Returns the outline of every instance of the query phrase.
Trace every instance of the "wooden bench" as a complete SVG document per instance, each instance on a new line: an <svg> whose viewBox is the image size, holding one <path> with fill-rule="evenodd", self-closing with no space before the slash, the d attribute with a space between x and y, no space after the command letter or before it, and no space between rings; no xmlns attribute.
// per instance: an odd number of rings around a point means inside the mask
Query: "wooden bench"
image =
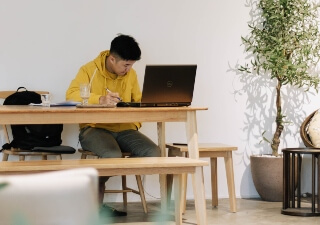
<svg viewBox="0 0 320 225"><path fill-rule="evenodd" d="M217 165L217 158L222 157L224 158L228 189L229 196L230 210L232 212L237 212L235 191L234 182L234 174L233 167L232 152L237 150L237 147L224 144L220 143L199 143L199 157L209 157L211 166L211 177L212 199L212 206L218 206L218 188ZM188 157L188 146L183 144L166 144L166 148L168 148L168 156L170 157L179 156ZM182 183L182 196L183 196L181 204L182 204L183 212L185 212L186 198L186 183L187 181L186 176L183 176ZM170 194L170 186L172 182L172 178L168 175L168 197Z"/></svg>
<svg viewBox="0 0 320 225"><path fill-rule="evenodd" d="M5 162L0 162L0 175L27 174L61 170L88 167L92 167L98 170L100 176L131 175L158 174L173 174L174 179L175 215L175 220L177 225L182 225L182 212L180 207L181 193L181 178L183 173L190 173L192 174L202 172L202 167L208 165L208 162L195 159L174 157L170 158L164 157L155 157L153 158L114 158L68 160L56 161L58 160L36 161L17 161L13 162L9 161ZM203 180L195 179L198 183L196 189L194 191L196 211L199 225L207 225L205 201L203 190Z"/></svg>

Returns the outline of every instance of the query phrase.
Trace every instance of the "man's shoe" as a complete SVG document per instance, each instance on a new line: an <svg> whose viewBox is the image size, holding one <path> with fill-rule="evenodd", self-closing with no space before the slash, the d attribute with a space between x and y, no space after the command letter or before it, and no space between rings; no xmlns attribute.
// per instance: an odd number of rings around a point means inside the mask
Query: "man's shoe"
<svg viewBox="0 0 320 225"><path fill-rule="evenodd" d="M100 216L105 217L112 217L127 216L127 212L119 211L105 204L102 204L102 206L100 206Z"/></svg>

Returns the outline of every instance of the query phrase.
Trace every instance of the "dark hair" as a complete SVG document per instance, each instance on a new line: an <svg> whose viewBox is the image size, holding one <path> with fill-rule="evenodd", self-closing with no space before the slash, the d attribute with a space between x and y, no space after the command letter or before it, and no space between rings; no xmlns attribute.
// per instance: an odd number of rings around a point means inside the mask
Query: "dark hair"
<svg viewBox="0 0 320 225"><path fill-rule="evenodd" d="M136 60L134 61L140 60L141 56L141 51L138 44L133 37L126 35L121 34L112 40L110 50L110 54L112 54L117 57L119 57L123 60Z"/></svg>

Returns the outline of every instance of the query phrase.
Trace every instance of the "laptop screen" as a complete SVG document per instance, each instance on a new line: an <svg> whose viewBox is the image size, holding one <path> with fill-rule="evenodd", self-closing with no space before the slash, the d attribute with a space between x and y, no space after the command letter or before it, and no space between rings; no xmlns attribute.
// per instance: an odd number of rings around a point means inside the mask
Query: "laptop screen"
<svg viewBox="0 0 320 225"><path fill-rule="evenodd" d="M196 74L197 65L147 65L146 67L144 80L142 94L142 98L141 103L156 103L159 105L163 104L166 105L190 105L192 101Z"/></svg>

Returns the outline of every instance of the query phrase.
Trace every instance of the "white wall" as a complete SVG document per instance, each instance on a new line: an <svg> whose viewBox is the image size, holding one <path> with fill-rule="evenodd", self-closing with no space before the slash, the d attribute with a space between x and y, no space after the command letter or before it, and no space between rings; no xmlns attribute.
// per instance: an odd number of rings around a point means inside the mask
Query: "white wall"
<svg viewBox="0 0 320 225"><path fill-rule="evenodd" d="M108 49L111 41L118 33L133 35L139 43L142 50L142 59L134 65L142 86L145 64L197 64L198 68L193 101L193 106L207 106L210 110L198 113L198 130L200 142L221 142L238 146L239 150L234 155L235 184L237 197L257 197L258 195L253 185L250 170L249 155L259 152L265 145L259 145L262 130L271 126L263 124L265 113L270 115L269 105L274 95L272 89L262 88L262 92L267 94L266 100L267 110L252 109L253 104L262 103L257 90L249 89L241 95L235 94L251 85L250 81L240 80L233 68L238 63L244 62L245 58L240 37L248 34L247 23L250 19L249 8L245 6L247 1L231 0L218 1L206 0L199 1L189 0L134 0L104 0L58 0L54 1L44 0L0 0L0 90L15 89L22 85L30 90L41 89L48 90L52 93L54 102L63 101L66 89L81 65L93 59L103 50ZM184 124L171 123L167 125L167 142L186 142ZM303 103L293 109L300 111L299 121L318 107L318 95L314 95L307 99L303 99ZM78 129L77 125L65 125L63 135L64 143L77 147L77 139ZM158 184L158 176L145 176L145 188L149 199L159 198L159 191L153 186ZM297 128L294 124L285 134L287 142L280 147L291 147L298 146L300 141ZM219 159L219 197L228 197L223 161ZM146 123L141 130L156 141L156 124ZM205 177L206 197L211 198L209 168L205 168ZM112 179L116 182L108 182L110 186L121 186L117 177ZM190 187L187 198L194 197ZM117 199L113 196L108 199L121 200L119 195ZM135 184L133 176L129 183ZM129 196L135 200L139 197Z"/></svg>

